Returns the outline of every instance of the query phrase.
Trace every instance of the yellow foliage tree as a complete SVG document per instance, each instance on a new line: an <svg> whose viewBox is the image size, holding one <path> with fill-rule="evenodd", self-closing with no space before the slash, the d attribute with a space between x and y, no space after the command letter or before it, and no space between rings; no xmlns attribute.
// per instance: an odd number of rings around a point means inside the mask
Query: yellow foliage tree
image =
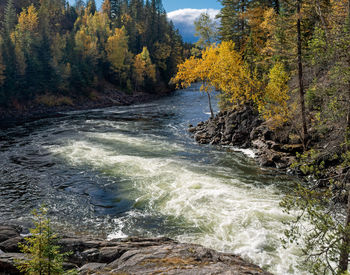
<svg viewBox="0 0 350 275"><path fill-rule="evenodd" d="M134 63L134 78L136 83L135 87L136 91L141 85L142 87L145 83L146 78L147 79L154 82L156 79L156 69L154 64L152 63L149 52L147 48L148 47L143 47L143 51L139 54L135 56Z"/></svg>
<svg viewBox="0 0 350 275"><path fill-rule="evenodd" d="M203 50L200 58L191 57L178 67L178 72L173 81L180 84L183 87L187 87L193 83L198 81L202 82L201 90L207 93L209 102L209 106L211 110L211 115L213 118L213 114L211 105L210 94L215 88L223 92L222 100L229 102L231 104L242 104L253 99L255 95L254 92L254 83L247 67L245 66L239 53L235 51L233 42L222 42L219 46L213 45Z"/></svg>
<svg viewBox="0 0 350 275"><path fill-rule="evenodd" d="M89 34L86 27L82 26L79 31L76 32L75 38L76 50L81 53L82 56L86 57L90 57L93 61L93 63L96 63L98 54L97 47L97 38Z"/></svg>
<svg viewBox="0 0 350 275"><path fill-rule="evenodd" d="M107 14L101 12L97 12L94 14L89 13L86 9L84 16L80 18L78 18L75 24L75 28L80 29L76 32L75 39L76 44L76 48L82 55L91 59L93 63L96 63L99 58L104 58L104 51L100 51L99 49L105 49L108 39L111 34L110 25L110 21Z"/></svg>
<svg viewBox="0 0 350 275"><path fill-rule="evenodd" d="M265 90L264 96L259 102L259 112L263 115L264 119L272 119L272 127L278 127L283 125L288 120L289 116L289 110L287 102L290 99L288 91L289 92L288 82L290 78L285 69L282 63L276 63L270 71L269 76L269 81Z"/></svg>
<svg viewBox="0 0 350 275"><path fill-rule="evenodd" d="M201 52L202 57L198 58L193 56L178 66L178 72L173 81L179 85L184 88L189 87L193 83L198 82L202 83L200 90L204 92L208 95L209 106L212 118L214 115L211 103L211 99L210 94L214 89L214 81L216 72L213 68L217 62L218 54L218 48L215 44L205 49Z"/></svg>
<svg viewBox="0 0 350 275"><path fill-rule="evenodd" d="M212 66L212 70L214 73L212 77L212 84L224 93L231 104L236 105L241 105L252 101L257 102L260 95L260 83L254 75L252 75L247 65L243 61L241 55L234 49L235 45L233 42L224 42L219 46L218 51L217 62Z"/></svg>
<svg viewBox="0 0 350 275"><path fill-rule="evenodd" d="M191 57L178 67L178 72L173 81L182 87L187 87L196 82L202 82L201 91L207 92L211 109L210 95L214 87L221 92L221 104L227 106L240 106L244 104L255 104L265 119L271 119L276 120L278 126L282 123L287 116L288 109L287 102L289 98L288 93L288 87L287 83L289 78L281 63L277 63L270 71L268 85L258 78L257 73L251 72L249 68L244 62L241 55L235 49L235 44L231 41L223 42L218 46L214 45L203 50L201 58Z"/></svg>
<svg viewBox="0 0 350 275"><path fill-rule="evenodd" d="M11 35L11 39L15 47L15 55L17 66L18 71L21 75L25 75L26 65L26 55L28 56L32 55L33 45L39 37L38 29L39 23L38 17L38 13L34 6L32 5L27 8L28 9L23 9L18 18L18 23L14 31Z"/></svg>
<svg viewBox="0 0 350 275"><path fill-rule="evenodd" d="M114 35L109 37L107 43L106 48L108 61L111 63L112 67L115 72L120 73L124 66L124 62L128 52L128 38L126 34L125 28L124 27L120 29L116 27Z"/></svg>
<svg viewBox="0 0 350 275"><path fill-rule="evenodd" d="M19 16L18 21L17 30L21 32L21 33L30 32L32 33L37 32L38 28L38 14L33 4L32 5L22 11Z"/></svg>

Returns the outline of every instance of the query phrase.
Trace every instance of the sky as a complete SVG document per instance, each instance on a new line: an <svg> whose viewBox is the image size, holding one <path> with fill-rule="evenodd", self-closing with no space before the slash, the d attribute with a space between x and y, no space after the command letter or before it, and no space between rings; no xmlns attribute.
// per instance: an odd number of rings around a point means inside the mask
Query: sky
<svg viewBox="0 0 350 275"><path fill-rule="evenodd" d="M180 32L183 37L184 41L189 42L195 42L199 39L194 36L195 31L193 21L198 18L201 13L207 12L214 20L221 7L221 5L218 0L163 0L163 5L165 9L168 14L168 18L173 21L175 27L179 29ZM95 0L98 7L100 7L103 0ZM68 0L71 4L75 4L75 0Z"/></svg>
<svg viewBox="0 0 350 275"><path fill-rule="evenodd" d="M219 9L221 8L221 4L216 0L163 0L163 5L166 11L169 12L174 11L180 9L189 9L187 8L194 9Z"/></svg>
<svg viewBox="0 0 350 275"><path fill-rule="evenodd" d="M163 5L166 11L168 12L175 11L175 10L188 8L195 9L220 9L221 5L217 0L163 0ZM103 0L95 0L97 5L100 6ZM73 4L75 3L75 0L69 0L70 3Z"/></svg>

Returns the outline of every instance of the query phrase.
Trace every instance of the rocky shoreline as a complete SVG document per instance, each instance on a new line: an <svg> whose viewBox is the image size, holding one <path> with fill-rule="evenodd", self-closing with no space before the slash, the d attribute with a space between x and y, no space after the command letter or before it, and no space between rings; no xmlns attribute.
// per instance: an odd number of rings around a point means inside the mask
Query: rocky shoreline
<svg viewBox="0 0 350 275"><path fill-rule="evenodd" d="M165 237L155 238L145 238L131 237L124 239L117 239L108 241L99 239L81 238L73 236L61 236L58 241L58 245L62 248L62 252L73 252L64 264L64 268L68 270L73 268L78 270L78 274L148 274L206 274L267 275L271 274L233 254L221 253L211 250L199 245L180 243ZM14 259L25 259L27 255L20 253L18 247L18 243L24 241L20 226L4 225L0 227L0 274L5 275L20 274L14 265Z"/></svg>
<svg viewBox="0 0 350 275"><path fill-rule="evenodd" d="M262 166L267 167L273 167L283 169L288 168L295 160L296 152L303 152L303 146L298 139L292 141L289 137L270 130L268 123L260 119L258 113L251 106L247 105L244 108L237 110L219 112L215 117L204 122L200 122L197 126L190 125L189 131L197 142L201 144L223 145L236 146L242 148L251 148L255 149L258 163Z"/></svg>

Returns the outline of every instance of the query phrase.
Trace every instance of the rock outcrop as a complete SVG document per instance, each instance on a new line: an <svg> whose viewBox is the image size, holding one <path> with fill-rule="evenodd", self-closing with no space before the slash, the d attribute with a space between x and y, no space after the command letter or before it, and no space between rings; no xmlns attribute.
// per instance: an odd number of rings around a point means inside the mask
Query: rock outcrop
<svg viewBox="0 0 350 275"><path fill-rule="evenodd" d="M303 152L303 147L299 141L293 142L287 137L283 137L270 129L267 122L261 120L256 110L247 104L242 109L238 110L219 112L215 117L210 119L205 122L200 122L196 127L190 126L189 131L197 142L201 144L226 145L235 146L242 148L251 148L255 149L258 162L261 166L283 168L289 167L295 159L296 152Z"/></svg>
<svg viewBox="0 0 350 275"><path fill-rule="evenodd" d="M58 243L63 251L71 251L72 253L63 267L68 270L74 268L78 270L79 274L154 274L206 274L268 275L269 273L264 271L256 265L246 262L241 258L232 254L220 253L213 250L205 248L199 245L179 243L168 238L142 238L132 237L107 241L94 239L71 237L66 236L59 239ZM6 245L1 247L0 254L0 274L5 275L16 274L20 274L14 264L15 259L25 259L26 255L16 250L7 251ZM18 228L7 226L0 226L0 232L3 242L10 241L14 244L21 237Z"/></svg>

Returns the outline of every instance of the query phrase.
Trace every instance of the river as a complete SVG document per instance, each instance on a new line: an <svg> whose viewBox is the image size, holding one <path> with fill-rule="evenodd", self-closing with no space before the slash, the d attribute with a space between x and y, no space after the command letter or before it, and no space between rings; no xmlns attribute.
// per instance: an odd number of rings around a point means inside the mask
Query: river
<svg viewBox="0 0 350 275"><path fill-rule="evenodd" d="M78 234L87 234L109 238L115 238L133 235L144 236L167 236L183 242L196 243L222 251L236 253L276 274L303 274L298 265L300 250L292 244L283 249L280 239L285 228L283 221L290 219L279 206L280 200L294 183L292 178L277 171L260 168L249 155L250 151L242 152L227 148L196 144L187 131L188 126L209 118L206 95L200 94L196 88L176 92L172 95L147 104L63 113L58 117L42 119L15 126L0 129L0 222L15 222L28 226L30 219L30 211L42 204L49 206L49 214L57 228Z"/></svg>

